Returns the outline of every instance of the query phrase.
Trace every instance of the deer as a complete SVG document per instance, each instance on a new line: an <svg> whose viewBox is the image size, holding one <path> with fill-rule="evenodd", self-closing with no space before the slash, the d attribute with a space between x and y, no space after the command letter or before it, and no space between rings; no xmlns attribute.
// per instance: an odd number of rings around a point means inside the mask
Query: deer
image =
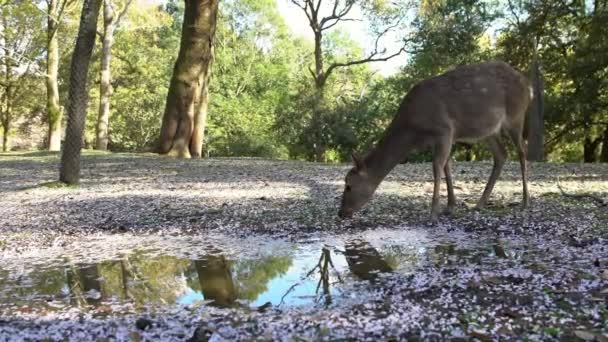
<svg viewBox="0 0 608 342"><path fill-rule="evenodd" d="M506 135L514 144L520 163L523 188L522 208L528 208L529 196L527 181L526 147L524 141L527 137L526 112L533 98L533 91L530 81L522 74L503 61L491 61L481 63L461 66L434 77L422 81L413 86L403 99L396 114L373 148L362 158L353 152L352 157L354 166L347 173L338 216L343 219L350 218L371 200L375 191L388 174L412 152L427 149L432 151L432 164L434 183L430 217L430 222L437 222L440 212L440 183L444 173L447 187L447 203L446 214L451 213L456 204L451 171L451 150L454 143L459 142L467 143L486 142L493 157L493 166L491 174L476 208L481 209L486 205L507 158L507 151L501 138Z"/></svg>

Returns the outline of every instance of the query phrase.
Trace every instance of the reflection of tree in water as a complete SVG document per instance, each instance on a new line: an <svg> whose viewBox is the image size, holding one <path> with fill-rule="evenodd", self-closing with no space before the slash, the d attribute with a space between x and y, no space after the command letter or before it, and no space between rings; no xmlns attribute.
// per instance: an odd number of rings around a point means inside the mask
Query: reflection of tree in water
<svg viewBox="0 0 608 342"><path fill-rule="evenodd" d="M39 298L42 305L46 304L46 300L55 299L62 296L62 290L65 285L65 273L63 267L58 266L56 267L34 269L26 274L17 274L8 270L0 269L0 304L7 304L12 306L24 304L33 306L40 305L35 302L34 298Z"/></svg>
<svg viewBox="0 0 608 342"><path fill-rule="evenodd" d="M69 268L66 275L69 290L74 304L83 304L83 298L90 304L97 304L104 298L95 299L87 297L87 292L94 290L106 297L110 296L135 302L140 305L151 303L175 303L178 297L186 291L186 284L183 275L190 261L168 256L149 258L138 251L117 261L105 261L95 265L79 265Z"/></svg>
<svg viewBox="0 0 608 342"><path fill-rule="evenodd" d="M267 256L259 259L249 260L244 260L236 263L235 267L236 279L238 287L239 298L245 299L253 301L261 294L267 291L267 284L273 279L286 273L289 268L292 264L292 258L289 256Z"/></svg>
<svg viewBox="0 0 608 342"><path fill-rule="evenodd" d="M169 304L176 302L177 298L187 291L187 286L184 275L191 261L170 256L161 256L150 259L141 253L135 253L124 257L119 261L112 261L101 263L107 287L112 290L107 291L126 299L133 300L136 304L157 303Z"/></svg>
<svg viewBox="0 0 608 342"><path fill-rule="evenodd" d="M79 264L76 268L78 275L79 282L81 291L84 298L87 304L92 305L98 305L103 299L104 295L98 265L96 264Z"/></svg>
<svg viewBox="0 0 608 342"><path fill-rule="evenodd" d="M316 287L315 294L319 296L319 292L322 288L322 295L318 297L324 299L326 305L328 306L332 303L332 299L330 289L331 285L342 282L340 275L336 269L331 258L331 254L330 250L324 247L321 252L321 255L318 262L299 282L294 284L285 292L280 301L279 306L283 304L285 299L294 289L300 285L307 279L314 275L318 269L319 280ZM338 280L332 284L330 281L330 268L334 270L335 275Z"/></svg>
<svg viewBox="0 0 608 342"><path fill-rule="evenodd" d="M268 283L273 279L287 272L292 263L292 256L267 256L257 259L251 259L235 261L228 260L218 252L215 256L207 256L194 261L188 277L188 284L193 290L202 292L206 300L211 298L204 291L202 279L204 280L208 278L203 272L208 270L197 266L209 265L209 271L215 272L216 280L219 275L224 277L223 281L227 284L232 283L235 291L236 296L232 301L237 298L253 301L261 294L267 291ZM216 269L220 266L226 269L222 274ZM220 263L217 259L218 257L224 260Z"/></svg>
<svg viewBox="0 0 608 342"><path fill-rule="evenodd" d="M358 277L364 280L375 280L379 273L389 273L393 271L393 269L383 258L377 250L366 241L362 240L353 240L346 243L344 254L350 271Z"/></svg>
<svg viewBox="0 0 608 342"><path fill-rule="evenodd" d="M234 304L237 298L237 291L232 276L231 268L229 263L223 255L208 255L203 258L193 261L197 272L201 290L205 299L215 301L211 304L219 306L230 306Z"/></svg>
<svg viewBox="0 0 608 342"><path fill-rule="evenodd" d="M384 259L391 269L396 270L398 269L403 272L414 272L420 264L421 259L420 254L422 253L417 247L409 245L390 245L382 249L381 254Z"/></svg>

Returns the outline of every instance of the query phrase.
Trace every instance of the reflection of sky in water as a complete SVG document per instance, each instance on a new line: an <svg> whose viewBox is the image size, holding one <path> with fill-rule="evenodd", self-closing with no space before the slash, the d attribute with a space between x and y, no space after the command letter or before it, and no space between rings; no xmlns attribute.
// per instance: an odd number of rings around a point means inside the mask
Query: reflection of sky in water
<svg viewBox="0 0 608 342"><path fill-rule="evenodd" d="M204 300L204 296L200 292L192 290L191 288L188 288L185 294L184 294L177 299L177 303L180 304L185 305L190 304L196 301Z"/></svg>
<svg viewBox="0 0 608 342"><path fill-rule="evenodd" d="M299 250L294 257L292 264L287 271L283 274L270 280L266 285L266 291L258 295L256 299L249 304L256 307L269 302L275 305L279 305L283 297L289 290L290 292L285 296L283 305L301 305L310 303L315 299L317 286L319 279L319 272L318 268L309 278L302 280L318 263L321 252L320 248L313 251L309 250L305 251ZM177 299L177 304L187 305L199 301L204 300L204 295L199 291L187 288L186 292ZM345 259L341 254L332 252L331 256L334 266L342 277L348 266ZM334 286L330 286L330 292L332 296L340 295L339 287ZM330 271L330 283L336 282L335 272L332 268ZM290 287L297 285L290 291Z"/></svg>
<svg viewBox="0 0 608 342"><path fill-rule="evenodd" d="M188 305L205 299L199 285L198 273L194 268L195 261L174 257L158 255L152 256L144 252L132 251L125 264L110 260L99 262L96 275L100 280L97 286L106 299L125 301L125 291L129 291L129 297L144 303L173 304ZM263 248L267 245L256 246L261 255L235 260L230 271L234 284L245 284L249 281L265 282L256 288L265 289L248 304L255 307L269 303L279 305L285 293L284 306L309 304L319 298L316 293L319 280L319 268L311 276L303 279L318 264L324 243L336 244L339 250L345 250L344 243L347 239L336 238L331 240L316 240L301 244L286 243L278 248ZM16 304L23 304L35 307L44 307L49 299L62 302L64 306L73 306L72 298L79 296L85 291L81 288L77 264L63 261L58 265L46 260L36 262L25 276L20 268L13 270L0 268L0 310ZM391 262L396 271L403 273L414 272L420 265L421 257L429 252L427 235L425 231L411 230L394 231L378 230L371 232L365 232L354 238L361 238L377 249L384 259ZM334 269L330 268L330 294L333 300L342 295L335 274L336 269L343 279L353 279L344 255L329 247ZM267 257L289 257L290 263L284 273L277 272L273 278L263 277L270 272L275 272L278 265ZM236 271L240 262L245 262L245 272L241 273ZM251 278L246 278L257 274L246 267L261 267L260 273ZM128 268L128 285L123 284L124 271ZM244 286L251 292L256 286ZM240 254L229 253L227 259ZM121 265L129 267L122 271ZM318 294L323 293L322 284Z"/></svg>
<svg viewBox="0 0 608 342"><path fill-rule="evenodd" d="M255 306L259 306L269 302L275 305L279 304L283 295L295 284L300 283L284 298L284 304L291 305L297 305L310 303L314 297L319 278L319 271L315 270L314 274L303 281L300 280L307 275L310 271L318 263L321 251L316 254L312 253L298 254L294 256L293 263L284 275L272 279L267 285L267 291L259 295L252 304ZM332 261L335 267L341 274L346 270L347 266L345 259L341 254L331 253ZM339 294L338 287L331 286L330 290L331 296ZM334 270L330 270L330 283L335 281Z"/></svg>

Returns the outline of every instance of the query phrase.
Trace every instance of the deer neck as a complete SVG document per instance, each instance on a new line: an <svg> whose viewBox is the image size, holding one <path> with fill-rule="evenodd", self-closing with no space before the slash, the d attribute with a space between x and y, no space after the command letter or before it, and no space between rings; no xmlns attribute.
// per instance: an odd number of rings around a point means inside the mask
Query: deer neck
<svg viewBox="0 0 608 342"><path fill-rule="evenodd" d="M388 129L387 132L372 150L365 158L364 163L372 179L379 184L392 170L395 166L402 162L405 158L415 147L415 141L412 135L404 132L397 133L397 130L392 129Z"/></svg>

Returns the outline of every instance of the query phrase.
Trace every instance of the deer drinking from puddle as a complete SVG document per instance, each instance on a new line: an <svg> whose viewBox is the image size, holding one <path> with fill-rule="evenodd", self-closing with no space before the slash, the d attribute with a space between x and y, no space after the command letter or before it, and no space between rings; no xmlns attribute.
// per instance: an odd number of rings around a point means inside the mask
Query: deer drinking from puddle
<svg viewBox="0 0 608 342"><path fill-rule="evenodd" d="M339 216L343 218L350 217L371 199L377 187L393 168L412 151L431 148L433 155L434 187L430 219L436 221L439 214L441 176L445 173L448 197L448 211L452 210L456 202L452 183L450 155L452 146L455 142L467 142L486 141L493 156L494 164L489 180L477 205L480 209L486 204L507 157L507 152L501 138L504 133L514 142L520 163L523 187L523 208L527 207L529 200L527 181L526 153L523 136L527 109L532 99L532 89L527 78L504 62L496 61L458 67L441 75L423 81L414 86L405 97L392 121L375 147L363 159L353 154L354 167L346 174L345 185Z"/></svg>

